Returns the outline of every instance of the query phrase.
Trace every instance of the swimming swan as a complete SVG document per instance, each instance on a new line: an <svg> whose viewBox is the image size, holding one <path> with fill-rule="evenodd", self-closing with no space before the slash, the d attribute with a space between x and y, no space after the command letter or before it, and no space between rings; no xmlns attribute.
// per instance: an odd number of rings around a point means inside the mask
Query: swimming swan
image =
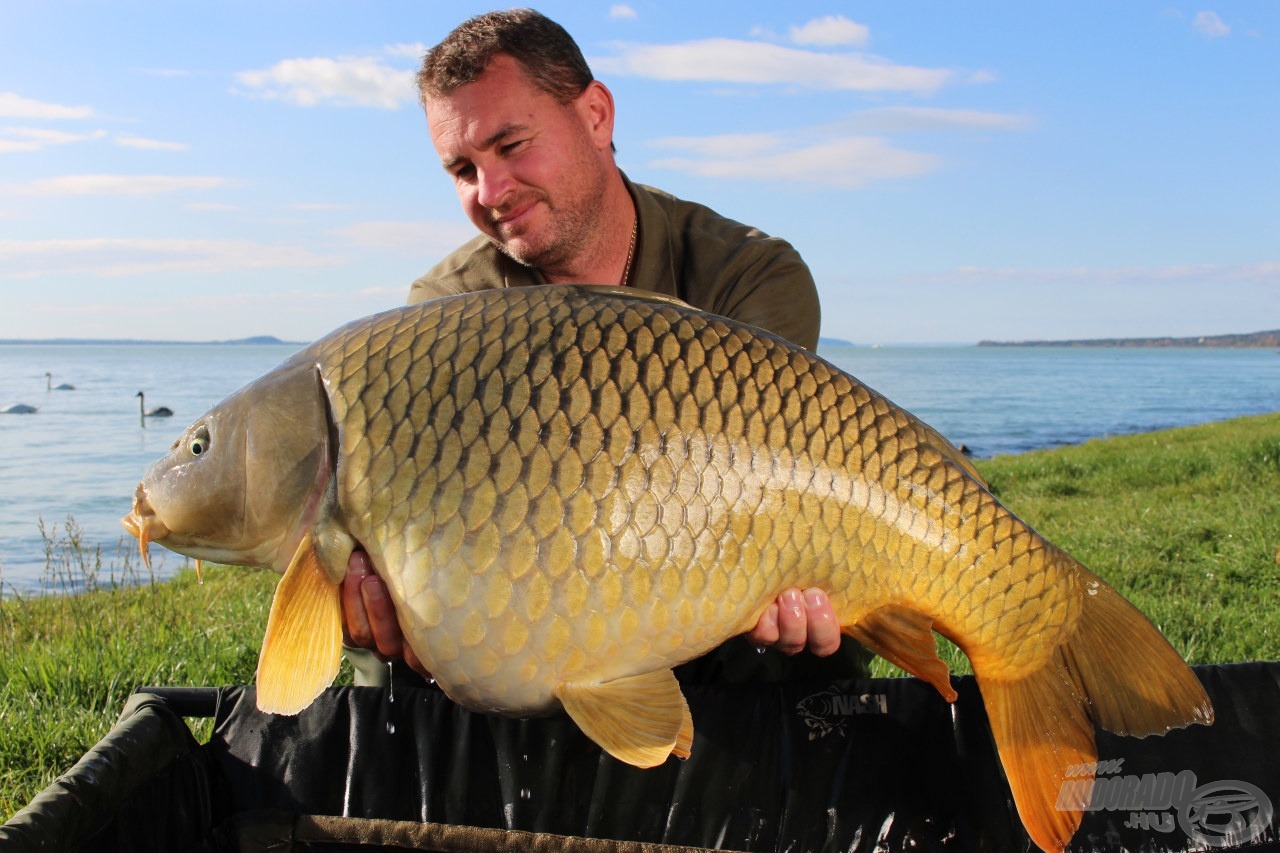
<svg viewBox="0 0 1280 853"><path fill-rule="evenodd" d="M52 384L52 374L48 372L45 373L47 384L47 390L51 391L54 390L75 390L75 386L70 384L64 383L54 386Z"/></svg>
<svg viewBox="0 0 1280 853"><path fill-rule="evenodd" d="M145 397L144 392L140 391L134 396L139 398L140 421L145 427L145 418L150 417L169 417L173 415L173 411L169 408L165 406L156 407L149 410L145 409Z"/></svg>

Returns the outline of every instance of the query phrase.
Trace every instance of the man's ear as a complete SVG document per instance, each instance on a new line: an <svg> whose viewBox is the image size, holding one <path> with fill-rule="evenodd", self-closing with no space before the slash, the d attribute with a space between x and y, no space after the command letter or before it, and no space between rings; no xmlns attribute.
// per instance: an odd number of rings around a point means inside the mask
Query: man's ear
<svg viewBox="0 0 1280 853"><path fill-rule="evenodd" d="M575 108L597 147L601 149L611 146L613 139L614 117L614 102L612 94L604 84L594 79L575 100Z"/></svg>

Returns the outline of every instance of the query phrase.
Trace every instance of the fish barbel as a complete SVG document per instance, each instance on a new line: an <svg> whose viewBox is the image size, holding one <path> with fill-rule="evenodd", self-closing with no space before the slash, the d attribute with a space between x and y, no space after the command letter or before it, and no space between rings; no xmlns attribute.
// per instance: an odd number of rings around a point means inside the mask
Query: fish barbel
<svg viewBox="0 0 1280 853"><path fill-rule="evenodd" d="M1194 674L1153 625L1118 593L1003 507L959 453L934 430L824 360L769 334L668 300L615 289L557 285L450 296L356 320L306 348L197 419L142 479L125 526L139 538L203 560L270 567L284 573L273 600L258 668L257 697L263 711L296 714L334 679L342 652L339 589L353 547L364 546L387 585L408 643L450 698L473 710L519 717L563 710L608 753L637 766L652 766L692 749L693 721L671 668L751 628L781 589L813 586L827 590L844 632L955 700L948 669L936 653L934 630L952 640L971 660L1017 809L1033 840L1046 850L1061 850L1078 826L1085 801L1063 810L1057 796L1068 769L1096 761L1095 727L1139 736L1212 720L1212 706Z"/></svg>

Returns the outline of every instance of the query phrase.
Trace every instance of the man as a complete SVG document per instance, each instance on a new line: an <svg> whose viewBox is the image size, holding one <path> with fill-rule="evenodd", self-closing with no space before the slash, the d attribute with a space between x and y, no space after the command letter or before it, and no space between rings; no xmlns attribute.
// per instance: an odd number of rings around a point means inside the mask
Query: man
<svg viewBox="0 0 1280 853"><path fill-rule="evenodd" d="M432 140L467 215L481 233L412 284L409 302L490 288L565 283L613 284L670 294L700 308L761 327L811 349L818 343L819 309L816 288L807 267L790 245L699 206L630 182L617 167L613 153L614 100L608 89L593 77L577 45L562 27L531 9L489 13L463 23L426 55L417 81ZM355 552L343 588L344 621L349 641L427 674L403 640L388 593L363 551ZM842 645L834 611L822 590L784 591L746 637L758 647L772 646L790 656L807 647L818 656L829 656ZM358 683L377 683L383 667L358 667ZM864 665L859 657L847 674L861 674Z"/></svg>

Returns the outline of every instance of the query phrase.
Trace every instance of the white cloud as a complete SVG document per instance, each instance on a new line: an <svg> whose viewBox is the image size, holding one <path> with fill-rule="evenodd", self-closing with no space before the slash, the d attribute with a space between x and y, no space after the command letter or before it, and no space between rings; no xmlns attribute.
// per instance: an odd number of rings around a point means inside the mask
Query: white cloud
<svg viewBox="0 0 1280 853"><path fill-rule="evenodd" d="M231 185L231 181L225 178L208 176L125 175L99 174L95 175L73 175L36 180L25 184L12 186L10 191L22 195L45 196L89 195L150 195L173 192L206 190Z"/></svg>
<svg viewBox="0 0 1280 853"><path fill-rule="evenodd" d="M468 224L424 220L420 221L376 221L356 223L333 229L330 233L355 247L388 250L405 250L414 252L425 258L442 257L477 235L476 230Z"/></svg>
<svg viewBox="0 0 1280 853"><path fill-rule="evenodd" d="M881 133L950 130L989 130L1010 131L1027 130L1034 124L1028 117L1009 114L972 110L917 107L885 107L856 112L840 123L840 128L865 133Z"/></svg>
<svg viewBox="0 0 1280 853"><path fill-rule="evenodd" d="M686 155L657 159L648 165L657 168L665 168L706 177L807 185L826 188L856 188L876 180L913 177L935 170L939 164L937 156L894 148L884 140L872 137L833 137L817 142L798 141L814 134L797 134L794 139L778 134L761 133L694 138L686 137L669 137L654 144L684 151Z"/></svg>
<svg viewBox="0 0 1280 853"><path fill-rule="evenodd" d="M68 106L42 102L22 97L13 92L0 92L0 118L42 119L47 120L72 119L85 119L94 116L93 108L85 106Z"/></svg>
<svg viewBox="0 0 1280 853"><path fill-rule="evenodd" d="M307 212L323 212L349 210L351 205L342 203L328 202L301 202L287 205L287 209L296 211Z"/></svg>
<svg viewBox="0 0 1280 853"><path fill-rule="evenodd" d="M303 247L266 245L245 240L148 239L89 238L27 241L0 240L0 277L23 278L71 274L104 277L173 272L216 273L269 268L311 267L343 263L342 259L318 255Z"/></svg>
<svg viewBox="0 0 1280 853"><path fill-rule="evenodd" d="M252 90L251 94L269 100L282 100L302 107L326 104L397 109L405 102L416 102L415 72L393 68L372 57L347 57L338 59L318 58L284 60L265 70L239 72L236 77L238 84Z"/></svg>
<svg viewBox="0 0 1280 853"><path fill-rule="evenodd" d="M618 20L635 20L638 16L637 12L630 6L623 4L614 4L609 11L609 17Z"/></svg>
<svg viewBox="0 0 1280 853"><path fill-rule="evenodd" d="M118 145L125 147L147 150L178 151L189 151L189 146L183 143L170 142L139 137L129 136L117 136L115 140Z"/></svg>
<svg viewBox="0 0 1280 853"><path fill-rule="evenodd" d="M0 128L0 154L6 153L38 151L50 146L99 139L105 136L105 131L99 130L86 133L71 133L49 129L22 127Z"/></svg>
<svg viewBox="0 0 1280 853"><path fill-rule="evenodd" d="M799 27L790 27L791 40L797 44L823 46L834 46L841 45L864 46L869 42L870 30L866 25L859 24L841 15L834 15L818 19L814 19Z"/></svg>
<svg viewBox="0 0 1280 853"><path fill-rule="evenodd" d="M746 84L783 84L809 88L866 91L905 91L929 94L953 79L955 75L951 70L897 65L881 58L865 54L838 54L820 53L761 42L721 38L714 38L669 45L622 44L617 55L593 59L591 64L601 72L655 79Z"/></svg>
<svg viewBox="0 0 1280 853"><path fill-rule="evenodd" d="M1226 37L1232 30L1214 11L1202 11L1197 13L1192 22L1193 29L1208 38Z"/></svg>
<svg viewBox="0 0 1280 853"><path fill-rule="evenodd" d="M236 212L244 209L240 206L225 203L205 202L185 204L185 209L193 211L216 212Z"/></svg>
<svg viewBox="0 0 1280 853"><path fill-rule="evenodd" d="M418 42L412 43L400 43L388 46L384 49L384 53L389 56L396 57L408 58L416 60L421 60L429 48L424 43Z"/></svg>

